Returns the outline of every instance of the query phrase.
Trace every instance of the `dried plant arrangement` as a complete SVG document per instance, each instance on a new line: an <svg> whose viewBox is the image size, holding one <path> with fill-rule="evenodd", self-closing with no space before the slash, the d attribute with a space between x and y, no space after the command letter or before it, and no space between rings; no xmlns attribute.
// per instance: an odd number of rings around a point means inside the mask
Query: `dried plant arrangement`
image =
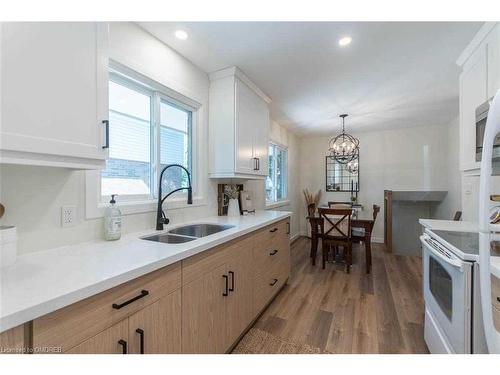
<svg viewBox="0 0 500 375"><path fill-rule="evenodd" d="M239 192L238 185L230 184L224 186L224 195L225 195L230 199L238 199L239 197Z"/></svg>
<svg viewBox="0 0 500 375"><path fill-rule="evenodd" d="M303 192L305 199L307 205L314 204L316 208L318 207L321 197L322 193L321 188L316 194L312 194L307 188L303 190Z"/></svg>

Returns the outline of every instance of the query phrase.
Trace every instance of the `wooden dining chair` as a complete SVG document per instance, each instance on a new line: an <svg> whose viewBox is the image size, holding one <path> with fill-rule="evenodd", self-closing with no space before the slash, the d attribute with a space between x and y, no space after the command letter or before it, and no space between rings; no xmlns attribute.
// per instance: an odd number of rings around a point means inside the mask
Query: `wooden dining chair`
<svg viewBox="0 0 500 375"><path fill-rule="evenodd" d="M353 227L351 232L353 233L351 237L353 243L362 243L366 241L366 237L365 228L361 228ZM366 250L365 255L366 269L366 273L370 272L372 261L371 252L371 248L370 244L365 245ZM373 220L370 227L370 233L372 233L375 222L381 207L375 204L373 206L373 212L372 216Z"/></svg>
<svg viewBox="0 0 500 375"><path fill-rule="evenodd" d="M335 248L342 246L345 253L346 272L350 274L350 268L352 264L352 252L351 229L351 225L352 209L344 208L318 208L319 217L322 219L320 223L320 231L322 243L322 269L325 269L328 253L332 246Z"/></svg>
<svg viewBox="0 0 500 375"><path fill-rule="evenodd" d="M349 208L353 207L351 202L343 202L329 201L328 203L328 207L331 208L342 208L340 207L334 207L337 206L347 206Z"/></svg>

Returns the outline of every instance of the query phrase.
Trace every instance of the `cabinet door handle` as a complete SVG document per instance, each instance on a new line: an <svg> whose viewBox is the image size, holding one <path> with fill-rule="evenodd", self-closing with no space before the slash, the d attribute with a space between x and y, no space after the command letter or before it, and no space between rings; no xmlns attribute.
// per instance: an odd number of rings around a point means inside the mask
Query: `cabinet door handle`
<svg viewBox="0 0 500 375"><path fill-rule="evenodd" d="M118 342L118 344L122 346L122 354L127 354L127 342L125 340L121 339Z"/></svg>
<svg viewBox="0 0 500 375"><path fill-rule="evenodd" d="M260 158L256 158L257 160L257 170L260 170Z"/></svg>
<svg viewBox="0 0 500 375"><path fill-rule="evenodd" d="M120 304L113 303L112 306L113 308L118 310L140 299L145 297L150 294L149 293L147 290L142 290L140 294L138 296L134 297L131 299Z"/></svg>
<svg viewBox="0 0 500 375"><path fill-rule="evenodd" d="M144 354L144 330L143 330L139 328L137 330L136 328L136 333L138 333L140 337L140 354Z"/></svg>
<svg viewBox="0 0 500 375"><path fill-rule="evenodd" d="M234 292L234 272L232 271L228 271L229 275L231 275L231 286L228 290L230 291L228 292Z"/></svg>
<svg viewBox="0 0 500 375"><path fill-rule="evenodd" d="M224 296L228 296L229 291L228 282L228 276L226 275L221 276L225 279L225 290L222 295Z"/></svg>
<svg viewBox="0 0 500 375"><path fill-rule="evenodd" d="M254 164L254 168L253 169L254 171L258 170L258 163L257 165L258 161L258 158L255 158L254 156L253 160Z"/></svg>
<svg viewBox="0 0 500 375"><path fill-rule="evenodd" d="M272 233L273 233L277 231L278 229L279 228L274 228L269 231Z"/></svg>
<svg viewBox="0 0 500 375"><path fill-rule="evenodd" d="M273 256L278 253L278 250L276 249L269 253L270 256Z"/></svg>
<svg viewBox="0 0 500 375"><path fill-rule="evenodd" d="M287 224L287 234L290 234L290 222L285 223Z"/></svg>
<svg viewBox="0 0 500 375"><path fill-rule="evenodd" d="M500 297L497 297L497 301L500 302Z"/></svg>
<svg viewBox="0 0 500 375"><path fill-rule="evenodd" d="M268 285L273 286L278 282L278 279L274 278L276 279L272 279L274 280Z"/></svg>
<svg viewBox="0 0 500 375"><path fill-rule="evenodd" d="M109 120L103 120L102 123L105 127L105 144L101 147L104 149L108 149L109 147Z"/></svg>

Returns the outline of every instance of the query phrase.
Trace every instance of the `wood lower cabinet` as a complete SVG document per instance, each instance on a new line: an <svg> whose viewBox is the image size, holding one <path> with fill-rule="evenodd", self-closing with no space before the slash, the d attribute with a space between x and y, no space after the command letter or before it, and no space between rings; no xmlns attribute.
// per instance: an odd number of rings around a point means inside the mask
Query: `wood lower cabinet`
<svg viewBox="0 0 500 375"><path fill-rule="evenodd" d="M102 354L207 353L224 353L230 350L252 322L286 282L290 272L289 221L284 220L128 282L34 320L27 331L21 326L0 334L0 348L23 347L26 340L35 348L49 348L35 353ZM25 339L25 332L29 333L29 338Z"/></svg>
<svg viewBox="0 0 500 375"><path fill-rule="evenodd" d="M229 280L229 294L227 298L225 315L226 317L226 346L228 347L234 343L251 322L254 317L253 302L253 274L251 266L252 264L252 247L244 249L234 256L229 260L226 267Z"/></svg>
<svg viewBox="0 0 500 375"><path fill-rule="evenodd" d="M245 238L183 261L183 278L186 282L182 287L182 353L223 353L228 351L289 278L290 268L288 221L286 220L260 230Z"/></svg>
<svg viewBox="0 0 500 375"><path fill-rule="evenodd" d="M127 354L129 348L128 337L129 333L128 326L128 320L124 320L107 329L102 332L71 349L66 352L68 354Z"/></svg>
<svg viewBox="0 0 500 375"><path fill-rule="evenodd" d="M24 324L6 331L0 334L0 354L24 354L26 347L24 340Z"/></svg>
<svg viewBox="0 0 500 375"><path fill-rule="evenodd" d="M128 320L129 334L129 353L134 354L154 354L169 353L176 354L181 352L181 290L177 291L163 298L151 305L130 316Z"/></svg>
<svg viewBox="0 0 500 375"><path fill-rule="evenodd" d="M224 352L227 341L225 332L226 326L226 279L222 276L227 275L226 270L226 264L222 264L199 278L182 287L182 310L183 314L182 325L182 353L219 353Z"/></svg>

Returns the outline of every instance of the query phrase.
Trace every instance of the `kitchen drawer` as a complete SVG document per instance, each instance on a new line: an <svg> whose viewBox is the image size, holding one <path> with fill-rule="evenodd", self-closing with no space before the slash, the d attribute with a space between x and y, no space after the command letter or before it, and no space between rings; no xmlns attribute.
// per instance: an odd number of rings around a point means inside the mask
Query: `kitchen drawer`
<svg viewBox="0 0 500 375"><path fill-rule="evenodd" d="M181 269L180 262L156 271L69 306L56 311L33 321L33 347L61 347L63 352L83 342L139 310L176 290L181 287Z"/></svg>
<svg viewBox="0 0 500 375"><path fill-rule="evenodd" d="M255 235L255 247L264 247L269 246L278 239L282 239L286 238L289 239L289 220L287 219L270 225L258 231Z"/></svg>
<svg viewBox="0 0 500 375"><path fill-rule="evenodd" d="M231 256L235 256L239 252L247 251L251 252L254 245L254 233L236 239L232 241L186 259L182 261L182 285L186 285L225 263Z"/></svg>
<svg viewBox="0 0 500 375"><path fill-rule="evenodd" d="M259 313L267 304L271 299L280 289L284 284L288 278L290 269L289 265L289 261L284 261L286 262L275 263L272 268L263 272L258 272L255 274L254 297L254 305L255 313Z"/></svg>
<svg viewBox="0 0 500 375"><path fill-rule="evenodd" d="M495 306L499 311L500 309L500 299L499 301L500 295L500 279L496 277L493 275L491 275L491 284L492 302L493 306Z"/></svg>
<svg viewBox="0 0 500 375"><path fill-rule="evenodd" d="M265 270L267 270L274 266L277 263L287 262L290 256L289 251L289 239L286 237L278 237L268 241L264 242L260 242L258 245L256 244L253 250L254 262L254 266L256 271L261 273Z"/></svg>

